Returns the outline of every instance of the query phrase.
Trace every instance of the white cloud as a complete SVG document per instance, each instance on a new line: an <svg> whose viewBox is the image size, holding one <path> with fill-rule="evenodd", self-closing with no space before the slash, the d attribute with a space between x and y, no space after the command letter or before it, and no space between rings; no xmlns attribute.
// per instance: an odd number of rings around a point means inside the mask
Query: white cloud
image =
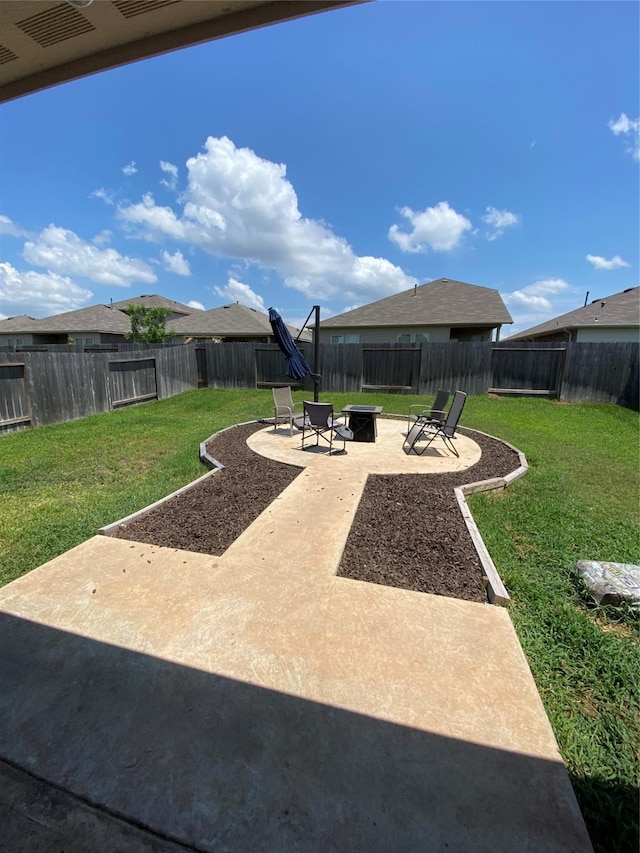
<svg viewBox="0 0 640 853"><path fill-rule="evenodd" d="M507 305L525 309L536 312L552 312L552 304L548 297L557 295L570 289L570 285L562 279L543 279L521 289L503 295L503 299ZM523 318L519 317L517 321L521 322Z"/></svg>
<svg viewBox="0 0 640 853"><path fill-rule="evenodd" d="M506 228L515 226L521 223L521 216L507 210L501 210L491 206L486 207L486 214L481 218L485 223L490 226L493 230L487 234L487 240L492 241L501 236Z"/></svg>
<svg viewBox="0 0 640 853"><path fill-rule="evenodd" d="M191 272L190 265L179 250L175 250L177 251L172 255L166 251L162 251L162 261L165 269L178 275L185 276L190 276Z"/></svg>
<svg viewBox="0 0 640 853"><path fill-rule="evenodd" d="M135 161L131 161L130 163L122 167L122 171L126 176L130 176L136 174L138 170L136 166Z"/></svg>
<svg viewBox="0 0 640 853"><path fill-rule="evenodd" d="M179 199L184 208L177 214L171 207L157 207L152 195L146 193L138 204L120 205L119 214L123 221L140 236L148 240L157 240L164 236L198 247L218 257L240 259L266 270L274 270L287 286L312 295L314 300L339 297L343 300L368 302L409 288L418 281L384 258L358 257L344 238L338 236L323 223L302 217L294 188L286 178L286 166L260 158L249 148L238 148L226 137L219 138L209 137L202 152L187 161L187 187Z"/></svg>
<svg viewBox="0 0 640 853"><path fill-rule="evenodd" d="M74 284L71 279L51 272L41 273L33 271L21 272L8 263L0 263L0 300L3 305L10 305L15 307L13 314L27 313L31 316L54 314L81 308L90 300L93 293Z"/></svg>
<svg viewBox="0 0 640 853"><path fill-rule="evenodd" d="M168 177L161 180L161 184L170 190L175 190L177 186L178 176L178 167L166 161L160 161L160 168Z"/></svg>
<svg viewBox="0 0 640 853"><path fill-rule="evenodd" d="M150 193L145 193L139 203L132 205L123 205L119 207L119 216L127 226L135 226L138 230L138 236L149 241L158 241L164 236L168 236L177 241L188 242L199 246L198 237L205 241L206 234L200 235L194 229L188 230L171 208L156 206L154 196ZM143 226L143 230L139 231L139 226Z"/></svg>
<svg viewBox="0 0 640 853"><path fill-rule="evenodd" d="M412 229L409 233L401 231L397 224L390 227L387 237L398 246L403 252L418 253L423 253L431 249L435 251L446 252L451 251L459 245L464 233L472 228L471 222L461 214L457 213L447 202L443 201L422 211L414 211L408 207L404 207L399 210L400 214L410 222Z"/></svg>
<svg viewBox="0 0 640 853"><path fill-rule="evenodd" d="M629 136L627 149L631 154L634 160L640 163L640 117L635 119L630 119L625 113L621 113L618 119L609 121L608 126L615 135Z"/></svg>
<svg viewBox="0 0 640 853"><path fill-rule="evenodd" d="M25 242L23 256L27 262L61 274L70 274L87 278L98 284L127 287L136 282L151 284L157 282L157 277L148 264L141 260L123 256L113 249L101 249L83 240L73 232L53 225L48 225L34 241Z"/></svg>
<svg viewBox="0 0 640 853"><path fill-rule="evenodd" d="M93 237L91 241L95 246L103 246L108 244L112 241L113 233L108 229L103 229L100 233Z"/></svg>
<svg viewBox="0 0 640 853"><path fill-rule="evenodd" d="M18 226L7 216L0 214L0 234L7 236L16 236L14 237L26 236L22 229Z"/></svg>
<svg viewBox="0 0 640 853"><path fill-rule="evenodd" d="M204 305L200 302L195 300L191 300L186 304L190 307L195 309L204 311L205 310Z"/></svg>
<svg viewBox="0 0 640 853"><path fill-rule="evenodd" d="M98 188L100 189L95 190L90 194L90 198L97 198L103 201L108 205L113 205L115 197L115 191L102 188Z"/></svg>
<svg viewBox="0 0 640 853"><path fill-rule="evenodd" d="M586 254L586 259L595 269L602 270L611 270L619 268L629 267L629 263L617 255L609 259L603 257L590 254Z"/></svg>
<svg viewBox="0 0 640 853"><path fill-rule="evenodd" d="M227 285L224 287L215 286L214 290L217 295L229 302L238 302L246 307L253 308L264 313L267 311L263 298L252 290L249 286L229 276Z"/></svg>

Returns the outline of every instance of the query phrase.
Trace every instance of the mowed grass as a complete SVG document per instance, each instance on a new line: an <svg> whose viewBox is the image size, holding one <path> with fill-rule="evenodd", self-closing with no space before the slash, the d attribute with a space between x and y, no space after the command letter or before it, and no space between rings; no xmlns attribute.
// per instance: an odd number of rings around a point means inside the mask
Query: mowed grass
<svg viewBox="0 0 640 853"><path fill-rule="evenodd" d="M628 611L595 607L582 592L573 570L578 558L640 563L639 414L619 407L593 404L565 405L546 400L470 397L460 422L509 441L525 453L530 467L528 474L501 493L470 496L472 510L496 565L513 598L510 613L533 672L597 850L638 851L637 777L640 739L640 669L638 619ZM0 583L6 583L94 535L97 529L153 502L204 473L197 446L217 430L236 423L273 415L271 391L229 391L204 389L117 412L0 437ZM337 408L353 402L383 405L385 411L404 414L419 397L375 394L321 394ZM295 392L299 402L309 394Z"/></svg>
<svg viewBox="0 0 640 853"><path fill-rule="evenodd" d="M577 581L574 568L579 559L640 563L639 414L618 407L598 405L567 405L537 400L472 400L466 423L510 441L525 453L530 467L527 475L503 493L471 496L469 503L487 546L513 599L510 613L542 697L596 849L603 851L637 851L639 847L638 812L638 770L640 766L640 648L637 617L625 610L593 606Z"/></svg>
<svg viewBox="0 0 640 853"><path fill-rule="evenodd" d="M266 392L204 391L190 392L168 399L66 423L49 425L0 437L0 492L3 496L0 517L0 585L12 580L94 535L99 528L143 507L191 481L206 471L199 459L199 443L226 426L256 418L256 412L269 414Z"/></svg>

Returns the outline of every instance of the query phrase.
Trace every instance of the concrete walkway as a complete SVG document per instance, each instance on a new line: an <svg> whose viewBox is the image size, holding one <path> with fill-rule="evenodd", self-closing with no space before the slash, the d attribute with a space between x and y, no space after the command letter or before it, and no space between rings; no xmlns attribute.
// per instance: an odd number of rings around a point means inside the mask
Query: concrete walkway
<svg viewBox="0 0 640 853"><path fill-rule="evenodd" d="M481 452L473 440L459 436L460 461L440 449L420 458L402 453L402 422L381 420L376 444L349 444L345 455L299 451L299 437L268 427L250 439L254 451L307 467L220 558L97 536L0 590L0 758L167 841L209 851L589 851L591 847L556 742L506 609L338 578L334 573L368 472L436 472L472 464Z"/></svg>

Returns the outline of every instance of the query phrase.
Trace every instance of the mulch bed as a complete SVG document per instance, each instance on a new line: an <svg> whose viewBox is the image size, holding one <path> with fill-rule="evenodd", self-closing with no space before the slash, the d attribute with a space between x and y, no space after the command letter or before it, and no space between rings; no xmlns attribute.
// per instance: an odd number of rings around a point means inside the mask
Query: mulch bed
<svg viewBox="0 0 640 853"><path fill-rule="evenodd" d="M391 586L478 601L487 601L481 582L481 566L453 493L454 486L505 475L519 466L518 454L499 441L461 429L472 437L483 450L479 463L462 472L437 475L370 475L350 532L338 572L340 576ZM129 540L220 556L300 472L300 468L254 454L246 444L247 438L265 425L252 423L235 427L218 434L207 446L207 452L226 467L202 483L165 502L139 519L120 525L112 535Z"/></svg>
<svg viewBox="0 0 640 853"><path fill-rule="evenodd" d="M137 520L122 525L111 535L129 540L214 555L221 555L297 476L303 469L260 456L249 449L246 443L249 436L260 429L264 429L264 424L251 423L234 427L219 434L207 446L207 453L226 467L200 484L172 498Z"/></svg>
<svg viewBox="0 0 640 853"><path fill-rule="evenodd" d="M433 475L410 474L398 475L370 475L349 534L338 572L340 576L396 587L480 602L488 601L482 585L482 567L460 511L453 491L455 487L496 477L502 477L519 467L519 455L501 442L464 429L457 430L472 437L482 450L481 461L461 472Z"/></svg>

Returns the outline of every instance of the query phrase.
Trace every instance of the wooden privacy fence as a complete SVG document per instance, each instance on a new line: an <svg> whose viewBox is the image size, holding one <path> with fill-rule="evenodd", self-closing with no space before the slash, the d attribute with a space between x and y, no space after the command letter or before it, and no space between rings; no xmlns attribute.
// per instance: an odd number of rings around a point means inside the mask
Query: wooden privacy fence
<svg viewBox="0 0 640 853"><path fill-rule="evenodd" d="M596 343L536 344L479 342L475 343L454 343L447 342L416 345L320 344L318 372L322 375L321 392L357 393L363 391L378 391L432 395L440 388L461 389L472 395L491 393L545 396L569 402L607 402L638 408L638 343ZM201 383L218 388L254 388L286 384L313 390L310 378L296 384L285 376L285 358L275 344L206 344L206 376ZM310 366L314 369L312 343L300 347Z"/></svg>
<svg viewBox="0 0 640 853"><path fill-rule="evenodd" d="M491 351L491 372L493 387L489 388L489 393L537 396L559 397L562 386L566 352L566 348L542 346L534 347L529 346L515 349L495 345Z"/></svg>
<svg viewBox="0 0 640 853"><path fill-rule="evenodd" d="M12 363L0 363L0 424L7 428L17 428L31 423L31 409L25 375L25 363L16 361Z"/></svg>
<svg viewBox="0 0 640 853"><path fill-rule="evenodd" d="M180 346L136 352L128 348L120 352L99 352L87 353L74 351L30 352L0 351L0 432L43 424L70 420L157 398L168 397L198 386L195 352L193 348Z"/></svg>
<svg viewBox="0 0 640 853"><path fill-rule="evenodd" d="M606 402L639 409L639 343L496 344L488 343L436 343L411 346L401 345L320 344L319 355L322 393L377 391L433 395L440 388L465 390L470 396L491 393L549 396L567 402ZM249 343L209 343L134 349L129 344L116 351L81 351L57 346L32 352L27 348L0 348L0 432L53 422L69 420L152 399L160 399L197 387L232 388L268 388L284 384L312 391L311 378L295 384L285 376L286 360L277 345ZM300 348L313 370L313 344L302 344Z"/></svg>
<svg viewBox="0 0 640 853"><path fill-rule="evenodd" d="M422 351L420 347L393 346L383 349L376 347L363 345L361 351L362 365L361 369L362 377L361 385L363 391L388 391L412 393L418 393L420 378L420 368ZM383 351L385 356L380 357Z"/></svg>
<svg viewBox="0 0 640 853"><path fill-rule="evenodd" d="M110 401L113 408L158 398L156 363L155 357L108 361Z"/></svg>

